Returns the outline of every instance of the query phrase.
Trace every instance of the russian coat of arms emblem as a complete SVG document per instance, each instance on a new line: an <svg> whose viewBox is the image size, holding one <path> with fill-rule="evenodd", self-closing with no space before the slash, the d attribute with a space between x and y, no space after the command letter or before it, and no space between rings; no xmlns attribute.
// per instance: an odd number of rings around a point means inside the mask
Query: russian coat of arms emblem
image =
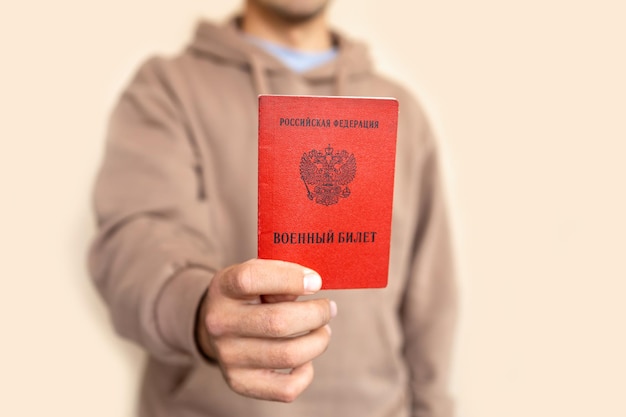
<svg viewBox="0 0 626 417"><path fill-rule="evenodd" d="M300 174L306 188L308 200L312 200L316 203L328 206L339 203L340 198L348 198L352 192L348 186L355 178L357 167L354 155L345 150L335 152L330 144L322 151L314 149L304 153L300 161Z"/></svg>

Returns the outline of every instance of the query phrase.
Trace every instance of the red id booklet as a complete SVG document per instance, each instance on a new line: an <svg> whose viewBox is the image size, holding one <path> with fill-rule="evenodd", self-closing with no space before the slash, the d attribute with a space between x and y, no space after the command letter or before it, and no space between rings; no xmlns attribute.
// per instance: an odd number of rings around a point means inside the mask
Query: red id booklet
<svg viewBox="0 0 626 417"><path fill-rule="evenodd" d="M386 98L371 98L263 95L259 97L258 258L275 259L298 263L315 270L322 276L323 289L378 288L387 286L388 276L398 112L398 100Z"/></svg>

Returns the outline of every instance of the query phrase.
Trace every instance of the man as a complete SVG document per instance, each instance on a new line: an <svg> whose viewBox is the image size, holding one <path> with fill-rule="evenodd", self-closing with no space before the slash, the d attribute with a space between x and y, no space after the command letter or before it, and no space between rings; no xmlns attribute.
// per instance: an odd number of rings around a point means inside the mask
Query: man
<svg viewBox="0 0 626 417"><path fill-rule="evenodd" d="M447 227L438 170L436 146L422 110L403 89L373 73L364 47L330 31L327 22L327 0L247 0L241 17L221 27L202 22L190 47L174 59L153 59L144 64L121 98L111 120L105 159L96 185L95 202L100 230L91 250L90 265L94 281L109 306L116 329L145 348L149 355L141 396L141 416L424 416L441 417L453 415L447 391L452 331L455 314L455 295ZM257 97L258 93L397 97L400 107L389 282L387 289L334 291L299 299L319 292L324 277L302 265L256 258L257 155Z"/></svg>

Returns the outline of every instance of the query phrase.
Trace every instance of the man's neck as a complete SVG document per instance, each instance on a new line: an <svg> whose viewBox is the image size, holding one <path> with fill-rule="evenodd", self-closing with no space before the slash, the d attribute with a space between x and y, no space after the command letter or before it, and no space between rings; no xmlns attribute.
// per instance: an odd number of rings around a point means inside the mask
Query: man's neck
<svg viewBox="0 0 626 417"><path fill-rule="evenodd" d="M326 19L326 13L322 12L318 15L304 22L288 22L269 11L252 3L248 3L245 9L243 18L242 27L243 31L253 36L284 46L305 51L322 51L327 50L332 47L332 37Z"/></svg>

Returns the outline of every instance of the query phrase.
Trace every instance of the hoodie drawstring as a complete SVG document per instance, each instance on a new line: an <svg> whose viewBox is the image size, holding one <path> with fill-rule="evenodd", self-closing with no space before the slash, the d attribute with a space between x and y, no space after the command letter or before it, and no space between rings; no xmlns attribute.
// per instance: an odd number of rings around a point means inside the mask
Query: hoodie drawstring
<svg viewBox="0 0 626 417"><path fill-rule="evenodd" d="M253 85L255 91L258 95L265 94L269 94L269 89L268 85L267 80L264 73L264 69L260 60L260 59L253 54L249 54L249 64L251 69Z"/></svg>
<svg viewBox="0 0 626 417"><path fill-rule="evenodd" d="M334 94L337 96L347 95L346 88L348 76L348 72L344 65L341 65L341 56L339 55L336 59L336 75L334 89Z"/></svg>

